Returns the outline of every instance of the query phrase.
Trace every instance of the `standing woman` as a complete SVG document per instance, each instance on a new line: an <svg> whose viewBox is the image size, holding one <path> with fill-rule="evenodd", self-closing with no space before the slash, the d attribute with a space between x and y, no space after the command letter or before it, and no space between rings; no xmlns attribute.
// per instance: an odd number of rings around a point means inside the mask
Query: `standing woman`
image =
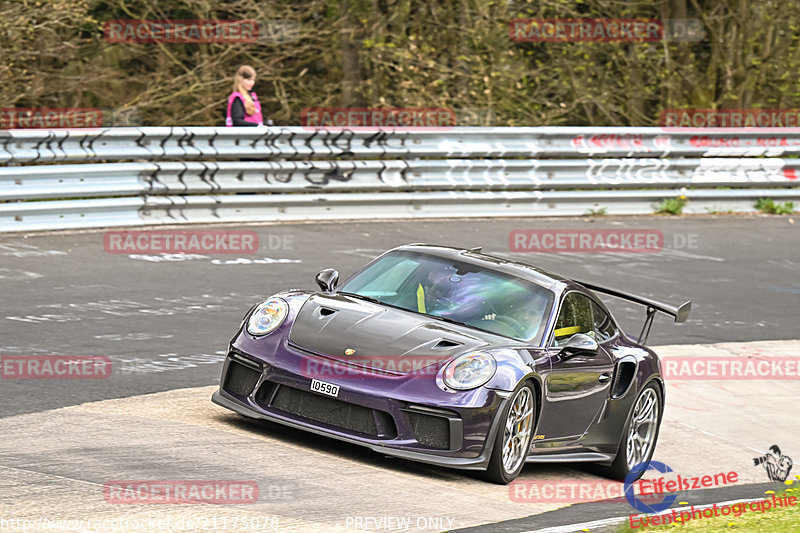
<svg viewBox="0 0 800 533"><path fill-rule="evenodd" d="M233 91L228 100L226 119L226 126L261 126L265 124L262 116L261 105L256 95L252 90L256 80L256 72L251 66L245 65L241 65L237 71L235 77Z"/></svg>

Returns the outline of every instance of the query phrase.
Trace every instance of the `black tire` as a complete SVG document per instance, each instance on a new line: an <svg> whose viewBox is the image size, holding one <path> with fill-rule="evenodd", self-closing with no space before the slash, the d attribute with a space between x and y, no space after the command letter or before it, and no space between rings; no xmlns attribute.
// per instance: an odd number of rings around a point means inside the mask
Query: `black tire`
<svg viewBox="0 0 800 533"><path fill-rule="evenodd" d="M490 460L487 470L481 476L488 481L499 484L508 484L516 478L524 467L537 421L537 398L533 386L528 382L523 382L513 391L500 416L499 422L500 426L495 437ZM531 412L530 416L529 429L523 443L520 447L523 451L523 457L519 464L509 471L505 467L503 463L503 445L507 434L506 425L511 410L519 396L525 394L524 389L529 395Z"/></svg>
<svg viewBox="0 0 800 533"><path fill-rule="evenodd" d="M625 481L630 472L627 441L632 428L632 424L635 410L640 401L651 390L655 395L655 399L658 410L654 432L649 450L637 464L647 463L651 460L656 447L663 413L663 400L659 386L652 381L640 391L634 402L621 435L615 459L610 466L597 465L593 470L602 475L615 480ZM636 481L646 472L647 468L639 468L636 477L630 481Z"/></svg>

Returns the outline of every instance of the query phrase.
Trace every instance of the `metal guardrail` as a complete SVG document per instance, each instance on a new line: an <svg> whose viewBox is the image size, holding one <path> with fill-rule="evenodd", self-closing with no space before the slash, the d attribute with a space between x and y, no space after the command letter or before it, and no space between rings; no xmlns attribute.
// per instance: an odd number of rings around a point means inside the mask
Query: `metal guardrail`
<svg viewBox="0 0 800 533"><path fill-rule="evenodd" d="M350 130L314 130L302 127L225 128L202 127L144 127L71 130L0 130L0 163L41 163L52 162L191 159L260 157L289 159L350 157L357 158L396 158L419 157L444 158L503 158L522 157L533 158L710 156L737 157L800 155L800 129L783 130L750 128L746 131L645 128L587 128L583 127L485 128L472 127L443 129L436 131L396 131L376 129Z"/></svg>
<svg viewBox="0 0 800 533"><path fill-rule="evenodd" d="M609 213L650 213L657 202L682 194L689 198L688 212L752 210L754 199L767 196L780 201L799 201L800 131L750 130L743 131L695 130L668 131L658 128L454 128L442 131L316 131L299 127L245 128L112 128L100 130L12 130L0 132L0 231L14 231L190 222L222 222L460 216L575 215L603 208Z"/></svg>
<svg viewBox="0 0 800 533"><path fill-rule="evenodd" d="M731 187L791 186L792 180L786 177L800 172L800 159L756 158L652 159L578 159L572 160L492 159L312 161L119 163L80 165L49 165L0 168L0 198L15 200L96 196L241 193L292 193L320 191L341 192L448 190L555 190L612 187L616 188L726 186Z"/></svg>

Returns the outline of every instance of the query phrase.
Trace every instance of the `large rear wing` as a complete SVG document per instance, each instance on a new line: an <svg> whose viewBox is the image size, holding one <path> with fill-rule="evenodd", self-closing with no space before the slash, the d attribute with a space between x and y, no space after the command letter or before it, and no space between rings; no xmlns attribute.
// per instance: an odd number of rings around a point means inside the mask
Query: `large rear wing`
<svg viewBox="0 0 800 533"><path fill-rule="evenodd" d="M654 316L656 312L661 312L673 317L676 323L683 323L688 319L691 308L691 301L686 302L677 307L615 289L608 288L575 280L588 289L642 305L647 307L646 316L638 341L641 344L645 344L651 328Z"/></svg>

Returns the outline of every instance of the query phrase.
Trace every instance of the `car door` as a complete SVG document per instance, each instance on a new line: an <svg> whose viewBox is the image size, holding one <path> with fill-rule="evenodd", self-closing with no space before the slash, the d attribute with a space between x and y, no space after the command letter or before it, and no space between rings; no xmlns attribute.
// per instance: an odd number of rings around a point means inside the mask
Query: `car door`
<svg viewBox="0 0 800 533"><path fill-rule="evenodd" d="M595 323L595 309L602 311L590 297L578 291L570 291L563 296L558 316L548 349L552 368L544 381L544 403L536 439L542 443L556 441L574 441L584 434L606 401L613 371L614 362L606 344L599 336ZM563 354L561 348L578 332L598 340L599 350L595 353Z"/></svg>

